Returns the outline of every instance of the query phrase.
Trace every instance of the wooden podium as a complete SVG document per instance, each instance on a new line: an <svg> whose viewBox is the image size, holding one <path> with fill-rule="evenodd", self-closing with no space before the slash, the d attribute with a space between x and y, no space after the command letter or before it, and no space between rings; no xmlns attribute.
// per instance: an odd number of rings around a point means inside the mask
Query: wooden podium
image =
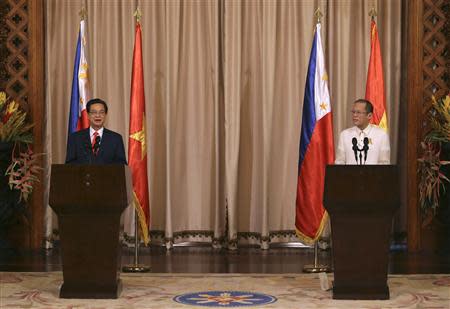
<svg viewBox="0 0 450 309"><path fill-rule="evenodd" d="M51 170L50 193L50 206L58 216L63 268L63 284L60 291L60 298L117 298L121 291L121 281L119 277L121 252L119 241L120 218L123 211L131 202L131 177L128 167L123 165L54 165Z"/></svg>
<svg viewBox="0 0 450 309"><path fill-rule="evenodd" d="M399 180L397 166L387 165L368 165L364 166L350 165L329 165L326 169L324 196L324 205L330 216L331 222L334 271L333 294L333 299L389 299L389 289L387 283L387 279L391 225L393 215L400 203Z"/></svg>

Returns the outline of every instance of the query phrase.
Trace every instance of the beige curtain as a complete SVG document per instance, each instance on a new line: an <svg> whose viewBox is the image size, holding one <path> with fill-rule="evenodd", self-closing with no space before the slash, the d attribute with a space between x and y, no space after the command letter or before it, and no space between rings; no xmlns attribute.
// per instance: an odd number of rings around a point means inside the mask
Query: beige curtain
<svg viewBox="0 0 450 309"><path fill-rule="evenodd" d="M93 96L105 99L109 104L107 127L122 134L126 146L128 140L130 82L134 32L133 11L139 6L142 14L144 73L147 115L149 183L152 240L169 246L184 241L212 242L216 246L226 243L231 249L242 243L256 244L266 249L271 242L299 241L294 234L295 204L298 153L304 88L315 22L314 12L319 5L323 13L322 26L334 120L335 139L341 130L351 125L350 103L364 95L370 47L370 9L375 6L379 14L377 19L382 49L393 161L396 153L400 83L401 0L358 1L235 0L99 1L67 1L47 0L46 5L46 31L47 125L49 164L64 162L73 64L79 21L78 13L82 7L86 7L88 35L88 58ZM133 235L133 210L128 208L123 218L125 235ZM54 215L49 210L47 221L48 238L56 227Z"/></svg>

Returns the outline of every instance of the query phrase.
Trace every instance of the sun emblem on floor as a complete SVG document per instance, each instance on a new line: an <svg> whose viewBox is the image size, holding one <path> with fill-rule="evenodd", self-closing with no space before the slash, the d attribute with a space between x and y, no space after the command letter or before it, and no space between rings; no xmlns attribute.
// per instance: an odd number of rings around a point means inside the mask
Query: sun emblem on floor
<svg viewBox="0 0 450 309"><path fill-rule="evenodd" d="M185 294L174 297L174 301L183 304L210 307L219 307L223 308L230 307L239 307L270 304L275 302L277 298L273 296L265 294L239 291L208 291L206 292L201 292Z"/></svg>

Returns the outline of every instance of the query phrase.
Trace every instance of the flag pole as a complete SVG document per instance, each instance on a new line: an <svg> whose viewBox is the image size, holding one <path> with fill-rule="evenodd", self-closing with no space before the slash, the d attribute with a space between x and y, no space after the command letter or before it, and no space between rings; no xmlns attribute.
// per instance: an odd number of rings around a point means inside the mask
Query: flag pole
<svg viewBox="0 0 450 309"><path fill-rule="evenodd" d="M321 264L319 264L318 259L318 240L316 240L314 244L314 264L306 264L303 268L303 272L308 273L314 273L327 272L331 272L331 267L327 265Z"/></svg>
<svg viewBox="0 0 450 309"><path fill-rule="evenodd" d="M316 273L327 272L331 272L331 267L327 265L321 264L319 264L318 259L318 240L314 240L314 264L306 264L303 268L303 272L308 273ZM314 14L316 18L317 24L321 24L321 18L323 17L323 13L321 12L320 7L318 7L315 12Z"/></svg>
<svg viewBox="0 0 450 309"><path fill-rule="evenodd" d="M314 14L317 20L317 23L321 23L321 18L323 17L323 13L321 12L320 7L318 7L315 12Z"/></svg>
<svg viewBox="0 0 450 309"><path fill-rule="evenodd" d="M81 20L85 20L86 18L86 10L84 6L80 9L79 13L80 19Z"/></svg>
<svg viewBox="0 0 450 309"><path fill-rule="evenodd" d="M135 193L133 200L135 211L135 241L134 260L133 264L126 265L121 268L123 272L141 273L150 271L150 267L146 265L139 264L139 244L140 246L139 237L139 215L137 207L140 207L138 198ZM136 19L136 30L140 25L141 13L138 7L133 15ZM134 82L134 71L135 71L134 67L135 53L133 56L133 69L132 86ZM144 234L144 242L147 242ZM143 130L141 133L145 134ZM130 155L129 156L129 160L131 160ZM139 43L140 41L140 35L139 37ZM132 99L133 97L133 91L132 93ZM130 126L130 132L131 130L131 124Z"/></svg>
<svg viewBox="0 0 450 309"><path fill-rule="evenodd" d="M377 15L377 12L374 6L373 6L369 12L369 14L368 14L371 18L373 21Z"/></svg>
<svg viewBox="0 0 450 309"><path fill-rule="evenodd" d="M123 272L132 273L139 273L148 272L150 271L150 267L146 265L140 264L139 263L139 246L140 248L139 241L139 223L137 211L135 211L135 242L134 259L134 263L123 266L122 269Z"/></svg>

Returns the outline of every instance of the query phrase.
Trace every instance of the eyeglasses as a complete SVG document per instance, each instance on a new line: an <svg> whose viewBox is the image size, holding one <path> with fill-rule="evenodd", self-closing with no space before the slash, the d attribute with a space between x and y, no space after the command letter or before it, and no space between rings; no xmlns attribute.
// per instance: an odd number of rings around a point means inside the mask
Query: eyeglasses
<svg viewBox="0 0 450 309"><path fill-rule="evenodd" d="M106 112L104 111L92 111L88 113L91 115L97 116L105 116Z"/></svg>
<svg viewBox="0 0 450 309"><path fill-rule="evenodd" d="M365 114L369 114L366 112L354 110L351 110L351 114L353 114L359 116Z"/></svg>

